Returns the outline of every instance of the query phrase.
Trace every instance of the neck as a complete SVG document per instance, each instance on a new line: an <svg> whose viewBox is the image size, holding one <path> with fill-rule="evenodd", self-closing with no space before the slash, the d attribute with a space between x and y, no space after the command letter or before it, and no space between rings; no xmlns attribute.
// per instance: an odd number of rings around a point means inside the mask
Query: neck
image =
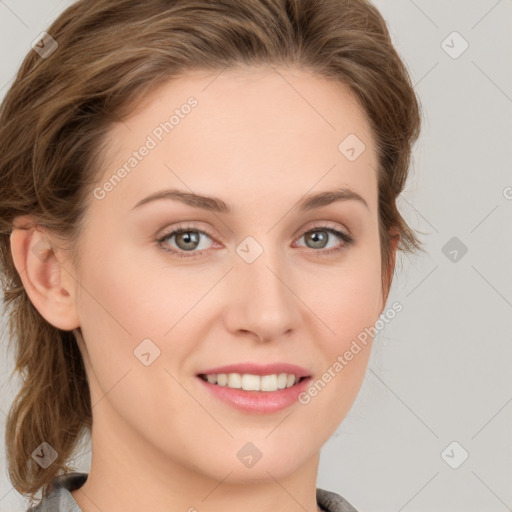
<svg viewBox="0 0 512 512"><path fill-rule="evenodd" d="M189 512L227 512L231 511L258 512L269 511L292 512L317 511L316 482L320 453L316 454L290 474L273 470L270 457L264 457L249 469L234 459L227 471L215 472L215 467L210 473L202 472L192 460L178 460L159 451L139 434L117 425L115 415L107 414L103 410L94 418L92 433L92 457L88 480L82 487L72 492L73 497L83 512L95 512L102 510L113 512L123 512L127 510L181 510Z"/></svg>

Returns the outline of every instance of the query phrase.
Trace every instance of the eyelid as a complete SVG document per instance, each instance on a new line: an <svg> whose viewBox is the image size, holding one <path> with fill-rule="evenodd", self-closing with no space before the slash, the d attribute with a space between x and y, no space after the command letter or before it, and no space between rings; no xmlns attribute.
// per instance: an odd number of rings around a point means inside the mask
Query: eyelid
<svg viewBox="0 0 512 512"><path fill-rule="evenodd" d="M298 232L304 234L316 229L325 229L330 228L339 231L341 231L348 236L346 237L354 238L353 234L348 227L344 225L337 222L331 221L313 221L313 224L309 225L305 228L301 228Z"/></svg>
<svg viewBox="0 0 512 512"><path fill-rule="evenodd" d="M194 223L194 221L189 222L179 223L177 225L173 225L164 229L159 231L155 238L159 239L164 238L181 231L196 231L206 235L212 239L215 239L224 243L226 243L222 235L218 234L214 234L207 228L199 227L199 225Z"/></svg>

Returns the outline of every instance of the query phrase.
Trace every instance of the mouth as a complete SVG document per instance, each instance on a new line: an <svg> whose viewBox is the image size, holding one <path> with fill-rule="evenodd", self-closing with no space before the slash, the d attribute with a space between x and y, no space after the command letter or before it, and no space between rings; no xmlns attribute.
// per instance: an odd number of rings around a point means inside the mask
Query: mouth
<svg viewBox="0 0 512 512"><path fill-rule="evenodd" d="M197 381L201 384L200 389L224 403L245 413L258 414L272 414L292 406L297 403L299 395L307 389L312 379L312 374L306 368L285 362L276 362L263 364L247 361L204 369L196 374Z"/></svg>
<svg viewBox="0 0 512 512"><path fill-rule="evenodd" d="M202 373L197 376L204 381L217 386L248 391L273 392L296 386L304 380L310 378L309 376L303 376L284 372L264 375L260 375L248 373Z"/></svg>
<svg viewBox="0 0 512 512"><path fill-rule="evenodd" d="M296 404L301 393L305 392L312 378L308 371L295 365L283 364L258 365L250 363L211 368L195 375L200 384L200 388L210 396L244 413L259 414L272 414L283 410Z"/></svg>

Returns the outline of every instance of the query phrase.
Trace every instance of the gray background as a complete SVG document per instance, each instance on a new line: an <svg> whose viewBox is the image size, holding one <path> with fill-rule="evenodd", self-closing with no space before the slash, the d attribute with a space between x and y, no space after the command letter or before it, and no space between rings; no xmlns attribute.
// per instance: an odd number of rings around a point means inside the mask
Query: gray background
<svg viewBox="0 0 512 512"><path fill-rule="evenodd" d="M401 210L412 227L422 231L428 254L401 258L388 305L398 300L405 308L376 338L368 372L359 395L348 416L323 449L317 486L341 493L362 512L371 511L511 511L512 503L512 370L512 223L511 125L512 99L512 4L510 0L434 0L381 0L374 2L386 18L396 46L408 66L423 107L423 131L415 150L410 182L400 201ZM0 98L4 95L32 41L71 1L0 0ZM6 353L5 319L0 325L3 334L0 346L0 434L3 439L5 415L16 390L16 380L8 380L13 367L11 355ZM2 445L0 449L0 512L24 512L24 500L9 486ZM77 460L80 469L88 472L89 452ZM449 466L459 464L464 449L470 456L456 470ZM470 47L459 56L466 40ZM462 243L468 251L462 255Z"/></svg>

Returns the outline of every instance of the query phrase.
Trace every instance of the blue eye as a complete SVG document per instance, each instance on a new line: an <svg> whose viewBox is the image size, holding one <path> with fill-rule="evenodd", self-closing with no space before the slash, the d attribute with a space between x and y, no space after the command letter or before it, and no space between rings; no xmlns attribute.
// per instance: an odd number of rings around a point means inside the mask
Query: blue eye
<svg viewBox="0 0 512 512"><path fill-rule="evenodd" d="M214 239L208 232L198 229L193 226L182 226L163 235L156 240L162 249L179 257L197 258L208 249L208 242L204 248L201 239L205 237L210 240ZM314 247L309 247L312 251L326 256L343 250L347 248L355 242L354 238L350 235L346 233L325 225L318 225L304 233L300 238L306 238L318 246ZM333 237L342 243L332 248L324 249L328 241ZM174 247L168 242L174 239L173 243Z"/></svg>

